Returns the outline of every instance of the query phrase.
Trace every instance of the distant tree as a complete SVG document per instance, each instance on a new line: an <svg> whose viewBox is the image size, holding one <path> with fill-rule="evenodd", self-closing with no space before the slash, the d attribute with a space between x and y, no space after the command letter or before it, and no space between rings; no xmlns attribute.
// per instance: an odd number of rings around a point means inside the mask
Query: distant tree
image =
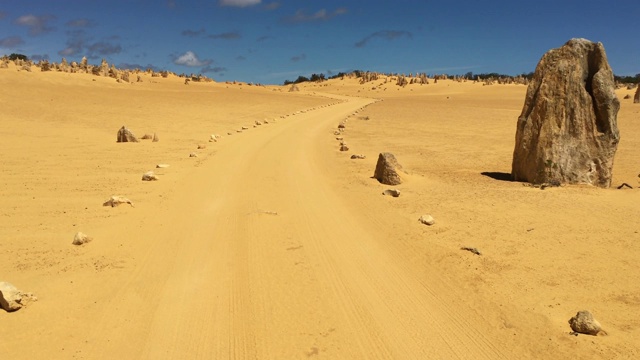
<svg viewBox="0 0 640 360"><path fill-rule="evenodd" d="M308 82L309 80L308 78L303 76L299 76L294 82L294 83L299 84L297 83Z"/></svg>
<svg viewBox="0 0 640 360"><path fill-rule="evenodd" d="M310 81L315 82L321 82L325 80L325 75L321 73L322 74L315 74L315 73L311 75L310 80Z"/></svg>
<svg viewBox="0 0 640 360"><path fill-rule="evenodd" d="M26 55L13 53L9 55L9 60L15 61L15 60L19 59L27 62L28 58Z"/></svg>
<svg viewBox="0 0 640 360"><path fill-rule="evenodd" d="M284 83L284 85L288 85L293 84L293 81L287 80L285 80Z"/></svg>

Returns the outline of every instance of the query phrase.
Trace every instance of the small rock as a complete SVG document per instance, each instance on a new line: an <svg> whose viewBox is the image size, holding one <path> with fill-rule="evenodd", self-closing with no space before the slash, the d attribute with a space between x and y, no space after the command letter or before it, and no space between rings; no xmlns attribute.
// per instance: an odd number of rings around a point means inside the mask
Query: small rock
<svg viewBox="0 0 640 360"><path fill-rule="evenodd" d="M600 334L605 335L606 333L602 329L601 325L598 321L594 319L593 315L587 310L582 310L584 311L579 311L576 315L569 320L570 325L572 330L577 333L592 335L596 336Z"/></svg>
<svg viewBox="0 0 640 360"><path fill-rule="evenodd" d="M242 130L247 130L250 129L246 126L242 126Z"/></svg>
<svg viewBox="0 0 640 360"><path fill-rule="evenodd" d="M336 137L336 140L341 141L343 140L343 137Z"/></svg>
<svg viewBox="0 0 640 360"><path fill-rule="evenodd" d="M203 144L199 144L197 147L197 149L206 149L206 145Z"/></svg>
<svg viewBox="0 0 640 360"><path fill-rule="evenodd" d="M145 134L140 138L143 140L151 140L153 137L153 135L149 134Z"/></svg>
<svg viewBox="0 0 640 360"><path fill-rule="evenodd" d="M142 177L142 180L145 181L155 181L159 180L157 176L155 175L153 171L149 171L145 173L144 173Z"/></svg>
<svg viewBox="0 0 640 360"><path fill-rule="evenodd" d="M165 164L158 164L157 163L156 168L167 168L171 165Z"/></svg>
<svg viewBox="0 0 640 360"><path fill-rule="evenodd" d="M198 154L193 152L189 154L189 158L190 157L194 158L192 157L198 157Z"/></svg>
<svg viewBox="0 0 640 360"><path fill-rule="evenodd" d="M103 203L103 206L107 206L116 207L120 205L121 204L128 204L134 207L133 203L127 198L120 196L111 196L107 201Z"/></svg>
<svg viewBox="0 0 640 360"><path fill-rule="evenodd" d="M256 126L258 126L262 125L262 122L258 120L256 120L255 123Z"/></svg>
<svg viewBox="0 0 640 360"><path fill-rule="evenodd" d="M348 146L343 144L343 145L340 146L340 151L349 151L349 150Z"/></svg>
<svg viewBox="0 0 640 360"><path fill-rule="evenodd" d="M6 311L10 312L18 310L24 306L26 306L29 302L36 301L38 298L31 293L24 293L19 290L13 285L7 282L0 282L0 307Z"/></svg>
<svg viewBox="0 0 640 360"><path fill-rule="evenodd" d="M471 252L476 255L482 255L482 254L477 248L473 247L461 247L461 250L463 250Z"/></svg>
<svg viewBox="0 0 640 360"><path fill-rule="evenodd" d="M366 159L366 156L361 154L353 154L352 156L351 154L351 159Z"/></svg>
<svg viewBox="0 0 640 360"><path fill-rule="evenodd" d="M75 245L81 245L89 242L93 240L92 238L81 232L79 232L75 234L72 244Z"/></svg>
<svg viewBox="0 0 640 360"><path fill-rule="evenodd" d="M400 190L394 189L387 189L382 192L383 195L389 195L393 197L399 197L400 195Z"/></svg>
<svg viewBox="0 0 640 360"><path fill-rule="evenodd" d="M423 215L419 218L419 222L420 222L423 224L430 226L434 224L435 224L435 222L434 218L430 215L426 214L428 215Z"/></svg>
<svg viewBox="0 0 640 360"><path fill-rule="evenodd" d="M159 140L159 138L155 132L153 136L152 142L158 142Z"/></svg>
<svg viewBox="0 0 640 360"><path fill-rule="evenodd" d="M228 132L227 135L233 135L233 133L232 132Z"/></svg>

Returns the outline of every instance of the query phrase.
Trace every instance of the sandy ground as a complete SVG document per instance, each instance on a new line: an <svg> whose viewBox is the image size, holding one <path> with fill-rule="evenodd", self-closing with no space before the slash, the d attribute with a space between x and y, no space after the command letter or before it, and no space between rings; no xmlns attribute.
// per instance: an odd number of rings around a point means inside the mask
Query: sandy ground
<svg viewBox="0 0 640 360"><path fill-rule="evenodd" d="M401 88L379 81L362 85L351 79L301 85L301 92L289 93L288 88L206 83L184 84L179 78L143 78L143 83L127 84L89 75L16 71L0 68L0 184L5 205L0 208L0 279L38 296L39 300L14 313L0 312L0 358L29 359L309 359L485 359L574 358L631 359L640 357L640 271L636 264L640 254L640 105L621 99L635 90L618 90L622 105L618 117L621 139L615 161L613 184L629 183L633 190L601 189L577 185L543 190L508 181L517 120L527 88L521 85L492 85L447 81ZM380 195L387 187L372 179L378 152L393 152L408 173L399 198ZM609 335L605 336L571 336L567 320L584 308L592 311ZM124 124L137 135L157 132L160 142L116 143L116 131ZM344 119L349 152L340 152L334 131ZM128 196L136 206L101 206L112 195ZM140 176L162 162L171 167L154 170L161 180L143 183ZM77 230L95 238L79 248L70 244ZM432 214L437 224L428 228L416 220L423 214ZM481 257L460 249L463 245L480 249ZM210 133L223 135L217 143L208 142ZM353 153L367 155L365 160L350 160ZM270 123L252 127L266 118Z"/></svg>

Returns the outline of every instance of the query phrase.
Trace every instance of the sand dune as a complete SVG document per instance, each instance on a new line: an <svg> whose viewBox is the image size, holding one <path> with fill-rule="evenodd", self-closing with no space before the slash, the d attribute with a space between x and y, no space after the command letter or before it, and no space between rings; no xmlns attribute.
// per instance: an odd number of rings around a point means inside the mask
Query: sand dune
<svg viewBox="0 0 640 360"><path fill-rule="evenodd" d="M300 92L288 92L288 87L261 87L216 83L191 83L188 87L178 78L145 78L142 83L127 84L89 75L14 71L0 68L0 108L3 116L0 179L6 205L0 209L0 279L36 294L40 300L14 313L0 312L0 353L12 358L120 358L391 359L637 358L640 354L640 290L636 260L640 254L639 127L640 106L624 99L618 118L622 138L615 161L613 184L629 183L631 190L568 186L543 190L508 181L517 118L527 89L521 85L487 85L440 80L438 84L376 87L349 79L300 85ZM386 187L371 178L379 151L393 152L408 172L399 198L380 195ZM583 308L592 311L609 336L571 336L567 320ZM124 124L139 136L158 133L160 142L116 143L116 131ZM136 206L101 206L112 195L126 195ZM344 121L343 138L351 150L342 153L333 131ZM95 240L79 247L70 244L78 230ZM417 222L427 212L437 221L430 228ZM142 174L152 169L160 181L141 182ZM459 248L478 247L481 257ZM365 160L350 160L353 153L367 155ZM208 142L211 134L223 135L217 142ZM620 99L634 90L618 90Z"/></svg>

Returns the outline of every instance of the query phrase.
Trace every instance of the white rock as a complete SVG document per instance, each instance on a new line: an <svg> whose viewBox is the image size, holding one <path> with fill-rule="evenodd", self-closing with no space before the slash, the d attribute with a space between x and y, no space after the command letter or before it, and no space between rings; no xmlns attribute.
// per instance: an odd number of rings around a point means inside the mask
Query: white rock
<svg viewBox="0 0 640 360"><path fill-rule="evenodd" d="M142 180L145 181L154 181L158 180L158 178L154 173L153 171L149 171L145 173L144 173L142 177Z"/></svg>
<svg viewBox="0 0 640 360"><path fill-rule="evenodd" d="M426 214L427 215L422 215L419 219L419 221L423 224L431 226L431 225L435 224L435 222L434 218L430 215Z"/></svg>
<svg viewBox="0 0 640 360"><path fill-rule="evenodd" d="M75 234L72 244L75 245L81 245L89 242L92 241L92 238L81 232L79 232Z"/></svg>
<svg viewBox="0 0 640 360"><path fill-rule="evenodd" d="M7 282L0 282L0 307L8 312L16 311L26 305L30 302L38 300L36 299L38 298L31 293L24 293L19 290L13 285Z"/></svg>
<svg viewBox="0 0 640 360"><path fill-rule="evenodd" d="M116 207L120 205L121 204L128 204L134 207L132 203L128 198L120 196L111 196L107 201L103 203L103 206L107 206Z"/></svg>

